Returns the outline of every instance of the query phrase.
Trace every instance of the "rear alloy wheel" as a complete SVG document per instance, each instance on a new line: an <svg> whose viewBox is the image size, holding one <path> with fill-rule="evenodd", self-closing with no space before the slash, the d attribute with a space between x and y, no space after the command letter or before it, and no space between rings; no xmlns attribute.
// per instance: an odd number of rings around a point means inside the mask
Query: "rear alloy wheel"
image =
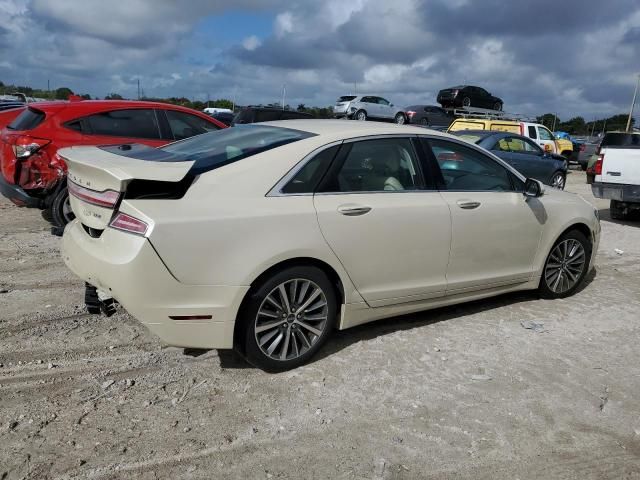
<svg viewBox="0 0 640 480"><path fill-rule="evenodd" d="M539 288L540 295L544 298L563 298L573 294L577 289L587 273L591 254L591 245L585 236L577 230L573 230L562 236L554 245L546 260Z"/></svg>
<svg viewBox="0 0 640 480"><path fill-rule="evenodd" d="M559 190L564 190L566 182L566 178L564 174L561 172L556 172L552 177L550 183L550 185L554 188L561 189Z"/></svg>
<svg viewBox="0 0 640 480"><path fill-rule="evenodd" d="M394 122L397 124L404 124L405 122L405 117L403 113L399 113L395 115Z"/></svg>
<svg viewBox="0 0 640 480"><path fill-rule="evenodd" d="M280 272L263 283L252 296L243 316L245 351L248 361L257 367L269 371L281 371L297 367L308 361L321 347L333 330L337 311L336 297L332 284L324 273L316 267L293 267Z"/></svg>
<svg viewBox="0 0 640 480"><path fill-rule="evenodd" d="M68 190L66 184L55 196L51 205L51 215L54 225L60 227L64 227L76 217L71 208Z"/></svg>
<svg viewBox="0 0 640 480"><path fill-rule="evenodd" d="M360 110L356 112L355 116L356 120L361 121L366 121L367 119L367 115L365 111L364 110Z"/></svg>
<svg viewBox="0 0 640 480"><path fill-rule="evenodd" d="M471 101L469 97L464 97L462 103L463 106L466 107L470 107L471 105Z"/></svg>
<svg viewBox="0 0 640 480"><path fill-rule="evenodd" d="M502 103L498 102L496 102L493 107L494 107L493 109L497 111L502 111L503 106Z"/></svg>

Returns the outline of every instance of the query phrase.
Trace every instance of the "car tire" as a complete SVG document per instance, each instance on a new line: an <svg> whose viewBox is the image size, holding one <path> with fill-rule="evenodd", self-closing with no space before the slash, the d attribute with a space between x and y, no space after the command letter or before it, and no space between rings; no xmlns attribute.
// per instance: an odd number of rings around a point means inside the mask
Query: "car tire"
<svg viewBox="0 0 640 480"><path fill-rule="evenodd" d="M614 200L610 200L610 211L609 209L610 218L614 220L626 220L628 216L626 210L621 206L621 202Z"/></svg>
<svg viewBox="0 0 640 480"><path fill-rule="evenodd" d="M470 107L471 105L471 99L468 97L464 97L462 101L462 106L465 107Z"/></svg>
<svg viewBox="0 0 640 480"><path fill-rule="evenodd" d="M583 164L585 163L581 164L580 165L582 171L586 171L588 167L587 168L587 164Z"/></svg>
<svg viewBox="0 0 640 480"><path fill-rule="evenodd" d="M66 224L75 219L75 215L71 209L68 190L66 185L64 185L55 196L50 207L54 226L65 228Z"/></svg>
<svg viewBox="0 0 640 480"><path fill-rule="evenodd" d="M401 113L397 113L394 118L394 123L399 124L405 124L406 120L405 116L404 114L400 112Z"/></svg>
<svg viewBox="0 0 640 480"><path fill-rule="evenodd" d="M555 188L562 190L564 190L566 183L566 176L563 172L559 171L556 171L551 177L549 183L549 185Z"/></svg>
<svg viewBox="0 0 640 480"><path fill-rule="evenodd" d="M564 298L573 294L580 286L589 270L592 245L584 234L577 230L571 230L560 237L554 244L547 257L543 268L538 291L541 297L548 299Z"/></svg>
<svg viewBox="0 0 640 480"><path fill-rule="evenodd" d="M493 109L497 111L502 111L503 105L501 102L497 102L493 105Z"/></svg>
<svg viewBox="0 0 640 480"><path fill-rule="evenodd" d="M312 266L297 266L284 269L267 278L249 295L241 314L242 333L244 352L249 363L261 369L272 372L288 370L304 364L315 355L330 336L335 326L338 308L335 288L325 273L319 268ZM296 315L295 310L308 302L310 309Z"/></svg>
<svg viewBox="0 0 640 480"><path fill-rule="evenodd" d="M355 113L354 118L355 119L359 121L366 121L367 119L367 115L366 111L362 110L359 110Z"/></svg>

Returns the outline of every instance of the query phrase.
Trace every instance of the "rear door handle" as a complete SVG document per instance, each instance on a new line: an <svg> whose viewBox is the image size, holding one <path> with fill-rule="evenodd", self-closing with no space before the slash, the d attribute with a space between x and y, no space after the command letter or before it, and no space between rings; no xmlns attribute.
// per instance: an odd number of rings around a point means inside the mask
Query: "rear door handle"
<svg viewBox="0 0 640 480"><path fill-rule="evenodd" d="M365 206L349 204L347 205L342 205L337 208L338 212L346 216L358 216L363 215L367 213L373 209L369 206Z"/></svg>
<svg viewBox="0 0 640 480"><path fill-rule="evenodd" d="M481 204L480 202L467 200L461 200L457 202L458 206L463 209L474 209L480 206Z"/></svg>

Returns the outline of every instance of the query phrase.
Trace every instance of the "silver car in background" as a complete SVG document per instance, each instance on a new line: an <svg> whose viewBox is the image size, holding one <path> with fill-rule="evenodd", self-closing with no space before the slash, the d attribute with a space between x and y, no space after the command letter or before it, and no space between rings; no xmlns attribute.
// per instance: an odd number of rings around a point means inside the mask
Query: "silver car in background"
<svg viewBox="0 0 640 480"><path fill-rule="evenodd" d="M334 107L334 115L338 118L348 118L363 121L371 119L380 120L390 120L403 125L406 121L406 116L404 110L398 107L381 97L369 95L349 95L339 97Z"/></svg>

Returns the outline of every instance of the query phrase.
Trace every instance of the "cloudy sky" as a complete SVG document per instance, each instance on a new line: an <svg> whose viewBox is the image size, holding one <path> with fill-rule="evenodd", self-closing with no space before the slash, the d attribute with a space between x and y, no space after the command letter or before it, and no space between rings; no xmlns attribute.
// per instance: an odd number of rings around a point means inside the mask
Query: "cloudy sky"
<svg viewBox="0 0 640 480"><path fill-rule="evenodd" d="M288 104L331 105L338 96L356 91L381 94L396 104L434 103L438 89L462 83L478 84L504 99L507 111L537 114L556 110L562 119L579 114L589 118L628 111L636 75L640 70L640 2L634 0L321 0L0 0L0 81L42 88L66 86L79 93L103 96L113 91L134 99L138 77L147 96L186 96L193 99L236 98L239 104L278 102L285 83Z"/></svg>

